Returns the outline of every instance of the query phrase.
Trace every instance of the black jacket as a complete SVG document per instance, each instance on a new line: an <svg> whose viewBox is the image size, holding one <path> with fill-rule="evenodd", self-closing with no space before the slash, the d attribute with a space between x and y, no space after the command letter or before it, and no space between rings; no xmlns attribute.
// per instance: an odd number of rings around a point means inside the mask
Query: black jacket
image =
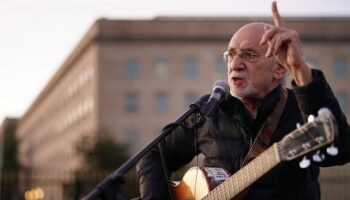
<svg viewBox="0 0 350 200"><path fill-rule="evenodd" d="M316 200L320 199L320 189L318 181L319 171L319 165L325 166L342 165L350 160L350 128L344 115L341 111L339 105L321 71L313 70L313 82L303 87L293 87L293 90L288 90L288 97L285 108L280 119L275 132L271 139L271 144L282 139L287 134L295 129L297 123L303 124L303 117L312 114L317 116L317 111L323 107L329 108L334 115L338 124L339 134L335 141L335 145L339 148L339 156L331 157L326 154L326 159L320 164L312 163L310 167L302 170L299 166L300 159L279 164L252 185L244 199L269 199L294 200L301 199ZM281 96L281 88L278 87L268 95L258 110L257 119L252 123L246 116L244 108L240 101L228 94L213 115L196 131L192 127L197 119L195 114L186 121L185 126L178 126L162 143L165 163L169 172L175 171L190 161L199 153L205 154L203 166L221 167L233 174L240 169L242 163L258 130ZM139 178L141 197L145 199L169 199L167 185L162 166L158 148L154 148L136 165Z"/></svg>

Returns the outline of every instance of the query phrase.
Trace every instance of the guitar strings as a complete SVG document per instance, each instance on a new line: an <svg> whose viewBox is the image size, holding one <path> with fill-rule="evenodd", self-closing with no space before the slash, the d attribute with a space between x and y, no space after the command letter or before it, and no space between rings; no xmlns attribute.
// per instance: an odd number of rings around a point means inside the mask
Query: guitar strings
<svg viewBox="0 0 350 200"><path fill-rule="evenodd" d="M194 195L192 196L196 197L197 186L197 182L199 167L198 151L197 146L197 140L198 128L196 127L193 128L195 129L194 132L195 132L194 137L194 145L196 157L196 166L197 168L195 178L194 193Z"/></svg>

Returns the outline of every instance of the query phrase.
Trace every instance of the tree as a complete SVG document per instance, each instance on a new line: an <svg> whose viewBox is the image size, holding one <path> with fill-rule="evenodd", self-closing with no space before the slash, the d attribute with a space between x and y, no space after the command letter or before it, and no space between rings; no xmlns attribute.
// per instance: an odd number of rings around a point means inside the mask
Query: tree
<svg viewBox="0 0 350 200"><path fill-rule="evenodd" d="M102 138L95 141L90 137L82 137L80 141L78 142L77 147L77 152L82 155L84 161L87 169L94 170L113 170L125 162L128 158L126 145L120 143L116 143L111 139L107 137Z"/></svg>
<svg viewBox="0 0 350 200"><path fill-rule="evenodd" d="M3 159L3 164L2 169L5 171L18 171L20 167L17 157L18 145L18 141L17 141L15 133L16 129L15 127L12 127L7 130L9 131L5 133L4 137L3 154L4 152Z"/></svg>
<svg viewBox="0 0 350 200"><path fill-rule="evenodd" d="M111 138L106 137L100 138L96 140L92 137L85 136L77 143L76 148L77 152L82 156L84 163L83 169L76 171L76 180L75 185L76 191L74 191L76 199L80 199L80 193L85 194L90 191L96 186L96 184L106 177L110 172L115 170L125 162L128 158L127 149L126 145L119 143L114 142ZM133 188L128 187L128 195L134 197L138 195L137 184L136 176L132 176L132 178L127 178L127 186L133 186ZM108 192L115 192L115 188L111 185L108 190Z"/></svg>
<svg viewBox="0 0 350 200"><path fill-rule="evenodd" d="M21 166L20 165L17 158L18 153L18 142L16 137L17 125L18 120L14 118L6 118L0 128L0 135L2 142L1 146L2 150L1 161L0 185L0 199L15 199L19 198L19 187L18 174Z"/></svg>

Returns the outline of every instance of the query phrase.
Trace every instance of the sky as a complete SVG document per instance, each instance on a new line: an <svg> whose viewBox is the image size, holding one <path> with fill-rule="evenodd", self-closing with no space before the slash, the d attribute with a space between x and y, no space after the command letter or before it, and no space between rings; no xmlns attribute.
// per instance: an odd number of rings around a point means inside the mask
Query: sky
<svg viewBox="0 0 350 200"><path fill-rule="evenodd" d="M21 117L34 101L51 78L94 22L99 18L116 19L151 19L158 16L230 17L239 16L253 17L257 16L270 17L271 0L29 0L0 0L0 125L5 117ZM281 16L313 16L320 17L329 16L350 16L350 0L279 0L277 3Z"/></svg>

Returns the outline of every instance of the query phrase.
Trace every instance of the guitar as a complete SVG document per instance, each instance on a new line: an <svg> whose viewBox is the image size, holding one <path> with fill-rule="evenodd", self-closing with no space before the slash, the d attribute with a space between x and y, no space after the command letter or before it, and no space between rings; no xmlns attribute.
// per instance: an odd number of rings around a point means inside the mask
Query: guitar
<svg viewBox="0 0 350 200"><path fill-rule="evenodd" d="M324 108L318 112L318 116L312 120L288 134L280 141L274 144L246 165L232 176L226 171L220 168L206 167L194 167L189 169L185 174L181 182L175 183L172 185L173 199L179 200L220 199L240 199L243 191L253 183L282 161L287 161L292 160L309 153L317 150L333 142L334 138L337 133L337 127L332 113L328 109Z"/></svg>

